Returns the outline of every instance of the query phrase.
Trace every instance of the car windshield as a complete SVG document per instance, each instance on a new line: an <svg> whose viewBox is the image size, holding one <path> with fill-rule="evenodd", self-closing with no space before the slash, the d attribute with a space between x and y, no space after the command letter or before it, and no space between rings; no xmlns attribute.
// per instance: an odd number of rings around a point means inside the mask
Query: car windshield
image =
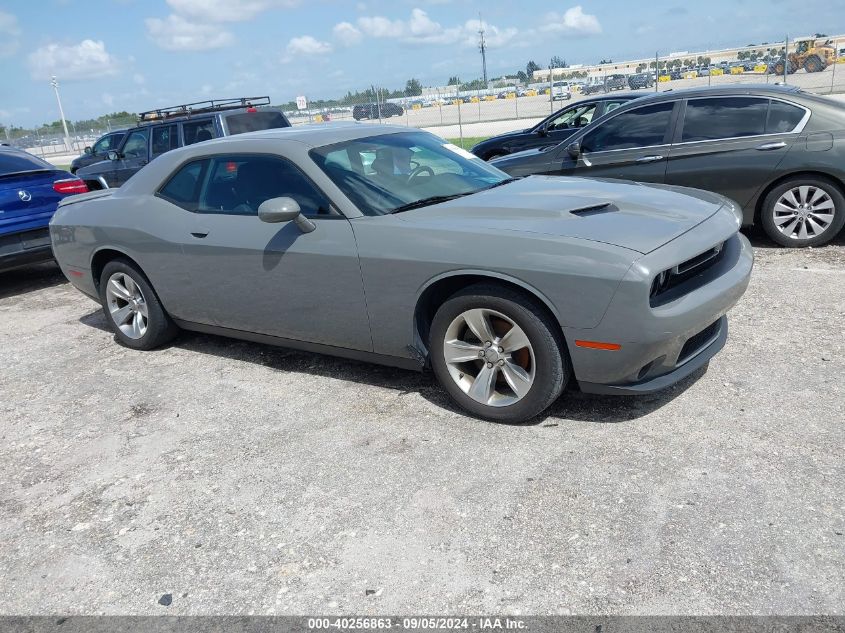
<svg viewBox="0 0 845 633"><path fill-rule="evenodd" d="M312 159L358 208L366 215L383 215L471 194L511 180L508 175L464 150L431 134L423 132L405 132L364 137L317 148L311 151Z"/></svg>
<svg viewBox="0 0 845 633"><path fill-rule="evenodd" d="M38 158L22 151L2 151L0 154L0 177L16 175L27 172L32 172L54 170L53 166Z"/></svg>

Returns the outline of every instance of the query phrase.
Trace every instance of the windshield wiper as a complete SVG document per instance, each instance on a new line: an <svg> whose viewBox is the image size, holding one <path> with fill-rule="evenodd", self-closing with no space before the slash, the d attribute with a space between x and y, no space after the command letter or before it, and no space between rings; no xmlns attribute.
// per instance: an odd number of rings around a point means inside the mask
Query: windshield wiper
<svg viewBox="0 0 845 633"><path fill-rule="evenodd" d="M414 209L444 202L471 194L476 192L466 192L456 194L432 196L402 205L390 211L390 214L398 213Z"/></svg>
<svg viewBox="0 0 845 633"><path fill-rule="evenodd" d="M519 177L511 177L503 180L497 183L491 185L481 190L487 190L495 188L503 185L508 184L522 178L521 176Z"/></svg>

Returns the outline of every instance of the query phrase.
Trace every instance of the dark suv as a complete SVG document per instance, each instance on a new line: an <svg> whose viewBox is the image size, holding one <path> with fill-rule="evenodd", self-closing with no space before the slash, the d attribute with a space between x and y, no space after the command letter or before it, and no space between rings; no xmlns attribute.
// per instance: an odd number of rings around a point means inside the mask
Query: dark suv
<svg viewBox="0 0 845 633"><path fill-rule="evenodd" d="M269 107L270 97L254 97L207 101L181 105L140 113L138 126L125 130L125 137L117 148L108 151L108 159L79 169L76 173L91 190L119 187L151 160L172 149L219 137L269 129L290 127L290 123L280 109Z"/></svg>
<svg viewBox="0 0 845 633"><path fill-rule="evenodd" d="M106 159L109 151L117 149L126 135L126 130L111 132L101 137L91 147L85 147L84 153L73 160L69 171L74 174L81 168Z"/></svg>
<svg viewBox="0 0 845 633"><path fill-rule="evenodd" d="M389 102L378 104L372 103L355 105L352 112L354 120L389 118L393 116L400 116L404 114L404 110L400 105Z"/></svg>
<svg viewBox="0 0 845 633"><path fill-rule="evenodd" d="M615 90L625 90L629 88L627 76L620 74L614 74L606 77L605 82L605 87L608 92Z"/></svg>
<svg viewBox="0 0 845 633"><path fill-rule="evenodd" d="M652 88L654 85L654 75L650 73L637 73L629 76L627 80L628 86L633 90L645 88Z"/></svg>

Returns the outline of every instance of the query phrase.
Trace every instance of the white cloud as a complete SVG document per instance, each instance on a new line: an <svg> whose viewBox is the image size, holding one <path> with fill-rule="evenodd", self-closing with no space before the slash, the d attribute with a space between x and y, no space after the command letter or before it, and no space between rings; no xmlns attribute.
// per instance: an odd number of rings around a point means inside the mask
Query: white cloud
<svg viewBox="0 0 845 633"><path fill-rule="evenodd" d="M92 79L117 74L119 67L117 59L107 52L103 42L86 39L79 43L69 45L53 43L40 47L30 54L28 58L28 64L32 78L39 80L48 79L54 74L61 80Z"/></svg>
<svg viewBox="0 0 845 633"><path fill-rule="evenodd" d="M349 22L342 22L335 25L333 29L333 35L343 46L350 46L359 43L363 37L361 31Z"/></svg>
<svg viewBox="0 0 845 633"><path fill-rule="evenodd" d="M332 52L332 46L327 42L320 41L309 35L305 35L298 37L292 38L289 42L286 48L287 53L291 56L296 55L322 55Z"/></svg>
<svg viewBox="0 0 845 633"><path fill-rule="evenodd" d="M0 11L0 58L11 56L17 51L20 41L19 42L20 30L18 24L17 18L12 14Z"/></svg>
<svg viewBox="0 0 845 633"><path fill-rule="evenodd" d="M216 25L199 23L190 21L180 16L171 14L165 19L151 18L145 19L148 35L161 47L168 50L191 50L195 51L213 49L227 46L234 42L232 34Z"/></svg>
<svg viewBox="0 0 845 633"><path fill-rule="evenodd" d="M289 8L297 5L299 0L167 0L167 4L172 8L174 12L194 20L205 23L214 22L234 22L251 20L260 13L272 8Z"/></svg>
<svg viewBox="0 0 845 633"><path fill-rule="evenodd" d="M570 8L561 16L554 12L547 14L541 29L545 31L558 32L578 36L584 36L598 34L602 32L602 28L596 16L584 13L581 5L577 5Z"/></svg>
<svg viewBox="0 0 845 633"><path fill-rule="evenodd" d="M408 20L391 20L382 16L361 17L357 21L357 28L349 23L336 24L335 33L337 37L339 28L345 31L353 29L361 34L374 38L395 39L414 44L459 44L466 47L472 47L478 44L479 20L469 20L462 25L446 27L431 19L425 10L414 8ZM514 39L519 32L516 28L500 29L496 26L484 23L487 45L493 47L502 46ZM362 38L357 38L354 43Z"/></svg>

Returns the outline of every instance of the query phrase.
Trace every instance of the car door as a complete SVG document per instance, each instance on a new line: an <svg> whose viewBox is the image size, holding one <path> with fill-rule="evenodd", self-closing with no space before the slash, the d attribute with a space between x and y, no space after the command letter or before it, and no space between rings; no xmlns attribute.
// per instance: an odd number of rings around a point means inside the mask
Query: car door
<svg viewBox="0 0 845 633"><path fill-rule="evenodd" d="M670 151L666 179L666 183L701 188L722 194L745 206L770 176L789 150L808 111L804 108L788 102L759 96L740 95L696 98L687 101Z"/></svg>
<svg viewBox="0 0 845 633"><path fill-rule="evenodd" d="M129 179L135 173L148 163L149 157L149 128L138 128L128 133L118 153L118 160L112 161L113 167L110 174L103 174L110 187L119 187Z"/></svg>
<svg viewBox="0 0 845 633"><path fill-rule="evenodd" d="M557 151L556 157L560 162L561 167L557 173L590 177L615 178L646 182L664 182L671 139L676 119L677 101L665 101L623 111L587 130L571 140L579 143L580 151L577 158L573 158L564 143Z"/></svg>
<svg viewBox="0 0 845 633"><path fill-rule="evenodd" d="M183 248L192 283L187 290L196 306L194 319L227 328L310 342L368 351L373 348L356 245L350 222L334 209L321 191L289 161L278 156L262 154L237 154L203 159L200 194ZM294 223L273 224L260 221L257 211L263 201L278 197L292 197L317 228L305 233Z"/></svg>

